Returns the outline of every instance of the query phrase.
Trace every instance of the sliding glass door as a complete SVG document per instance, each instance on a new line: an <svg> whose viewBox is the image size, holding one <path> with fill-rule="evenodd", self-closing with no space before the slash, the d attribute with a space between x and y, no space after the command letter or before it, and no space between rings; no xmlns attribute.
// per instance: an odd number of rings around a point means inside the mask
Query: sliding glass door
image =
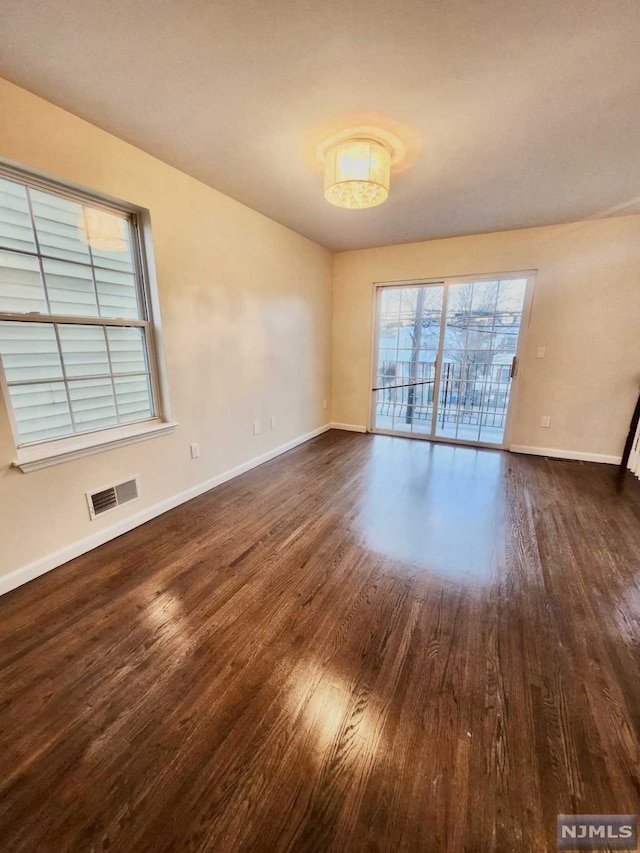
<svg viewBox="0 0 640 853"><path fill-rule="evenodd" d="M443 311L444 284L418 285L382 287L378 289L378 320L376 374L374 378L374 429L402 433L430 436L433 432L435 369L441 334Z"/></svg>
<svg viewBox="0 0 640 853"><path fill-rule="evenodd" d="M377 292L377 323L374 367L372 429L376 431L477 444L503 446L528 279L524 276L434 283L380 286Z"/></svg>

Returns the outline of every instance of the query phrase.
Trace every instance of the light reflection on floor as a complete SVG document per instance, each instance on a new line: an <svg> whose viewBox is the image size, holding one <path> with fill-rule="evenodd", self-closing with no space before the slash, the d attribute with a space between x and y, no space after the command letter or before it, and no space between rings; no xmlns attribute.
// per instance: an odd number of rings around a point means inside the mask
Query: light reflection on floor
<svg viewBox="0 0 640 853"><path fill-rule="evenodd" d="M156 640L161 639L165 642L172 643L178 648L185 650L189 647L189 633L185 621L185 608L179 597L166 590L158 593L146 604L146 614L153 629Z"/></svg>
<svg viewBox="0 0 640 853"><path fill-rule="evenodd" d="M505 455L499 451L460 447L401 438L378 436L368 463L363 509L356 521L367 547L376 553L419 569L463 582L486 583L490 578L504 513L504 501L500 481ZM411 476L406 475L410 466Z"/></svg>
<svg viewBox="0 0 640 853"><path fill-rule="evenodd" d="M358 701L357 693L352 685L343 681L338 674L327 671L324 666L301 662L294 671L287 696L289 710L296 720L296 726L310 737L318 760L323 760L327 751L337 744L349 745L342 757L355 762L362 754L369 752L378 739L375 722L376 699L369 695L366 706Z"/></svg>

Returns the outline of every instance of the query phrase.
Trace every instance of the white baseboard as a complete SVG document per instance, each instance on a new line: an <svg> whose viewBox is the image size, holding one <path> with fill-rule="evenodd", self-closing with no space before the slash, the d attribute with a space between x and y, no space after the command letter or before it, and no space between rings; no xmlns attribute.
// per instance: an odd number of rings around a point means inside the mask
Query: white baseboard
<svg viewBox="0 0 640 853"><path fill-rule="evenodd" d="M513 452L526 454L537 455L555 458L593 462L616 465L621 463L621 457L617 456L591 453L586 452L528 446L511 445L509 449Z"/></svg>
<svg viewBox="0 0 640 853"><path fill-rule="evenodd" d="M74 543L0 577L0 595L28 582L45 573L115 538L195 497L260 465L331 429L331 423L321 427L294 439L276 448L141 511Z"/></svg>
<svg viewBox="0 0 640 853"><path fill-rule="evenodd" d="M368 432L365 426L351 424L337 423L331 423L330 428L334 429L364 433Z"/></svg>

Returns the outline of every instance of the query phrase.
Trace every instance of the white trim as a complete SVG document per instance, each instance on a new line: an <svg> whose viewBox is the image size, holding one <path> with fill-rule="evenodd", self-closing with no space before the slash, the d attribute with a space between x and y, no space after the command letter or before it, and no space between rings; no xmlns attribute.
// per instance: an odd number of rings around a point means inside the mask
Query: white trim
<svg viewBox="0 0 640 853"><path fill-rule="evenodd" d="M377 363L379 348L380 316L381 306L381 295L382 291L380 286L373 282L372 287L373 309L371 313L369 356L369 381L368 396L367 429L371 432L375 432L376 400L376 393L372 389L377 383Z"/></svg>
<svg viewBox="0 0 640 853"><path fill-rule="evenodd" d="M17 161L0 158L0 175L11 181L26 184L31 187L47 192L53 192L77 202L90 201L109 212L122 213L139 213L145 209L140 206L116 197L89 188L84 185L63 179L49 172L26 167Z"/></svg>
<svg viewBox="0 0 640 853"><path fill-rule="evenodd" d="M174 422L146 421L91 433L79 434L55 441L31 445L18 448L13 466L26 473L96 453L171 433L179 425Z"/></svg>
<svg viewBox="0 0 640 853"><path fill-rule="evenodd" d="M327 424L250 460L122 520L115 524L18 569L0 578L0 595L28 582L45 573L113 539L201 494L262 464L331 429L331 424Z"/></svg>
<svg viewBox="0 0 640 853"><path fill-rule="evenodd" d="M141 208L133 221L137 237L136 243L139 254L138 262L140 266L144 297L146 301L146 312L149 323L147 330L147 349L150 354L150 364L156 415L160 415L165 422L172 422L168 376L163 335L155 257L151 226L150 211Z"/></svg>
<svg viewBox="0 0 640 853"><path fill-rule="evenodd" d="M13 181L124 216L128 222L137 299L140 311L140 319L87 317L44 314L32 316L14 312L1 312L1 318L12 322L65 323L84 325L134 327L143 329L147 362L147 372L151 388L153 415L147 422L138 422L140 436L145 431L147 437L169 431L173 426L170 408L167 370L164 353L159 300L149 210L35 170L28 170L15 162L0 159L0 175ZM92 450L88 450L89 442L85 442L85 434L73 433L53 442L40 442L40 451L36 454L31 447L20 447L20 439L12 402L0 357L0 391L5 401L18 458L14 465L25 472L130 442L115 442L103 439L104 430L95 431L96 440L91 443ZM51 256L42 254L34 224L35 252L25 252L5 247L8 251L37 258L42 276L42 258ZM78 439L83 452L64 455L57 451L67 439L72 443ZM62 379L68 394L67 379L61 354ZM119 425L125 435L133 425L124 423ZM31 465L32 455L38 456L38 462L45 460L44 464ZM93 257L90 252L92 275L94 271Z"/></svg>
<svg viewBox="0 0 640 853"><path fill-rule="evenodd" d="M390 286L403 287L408 285L433 284L440 284L449 281L454 282L472 281L470 282L485 280L492 281L497 279L502 280L513 278L529 277L534 276L538 272L537 268L520 270L508 270L471 274L438 276L432 277L377 281L372 282L374 288L380 286Z"/></svg>
<svg viewBox="0 0 640 853"><path fill-rule="evenodd" d="M136 319L90 317L56 314L45 314L39 313L29 314L0 311L0 320L10 322L68 325L90 325L112 327L126 327L145 328L149 325L149 321ZM0 245L0 250L4 252L12 252L17 255L25 256L29 254ZM27 380L20 380L9 383L11 385L32 384ZM41 383L60 380L55 378L32 380ZM49 260L48 256L41 256L33 255L33 257L42 257ZM83 374L82 379L95 377L90 375L86 377ZM67 263L78 263L74 261L63 261ZM96 376L101 377L106 374L98 374ZM50 260L59 260L54 257ZM137 371L141 374L145 371Z"/></svg>
<svg viewBox="0 0 640 853"><path fill-rule="evenodd" d="M364 433L368 431L366 426L360 425L349 424L341 423L331 423L329 428L340 430Z"/></svg>
<svg viewBox="0 0 640 853"><path fill-rule="evenodd" d="M531 446L512 445L508 448L511 452L557 458L592 462L616 465L620 464L621 460L621 456L599 454L580 451L565 450L552 448L543 448Z"/></svg>

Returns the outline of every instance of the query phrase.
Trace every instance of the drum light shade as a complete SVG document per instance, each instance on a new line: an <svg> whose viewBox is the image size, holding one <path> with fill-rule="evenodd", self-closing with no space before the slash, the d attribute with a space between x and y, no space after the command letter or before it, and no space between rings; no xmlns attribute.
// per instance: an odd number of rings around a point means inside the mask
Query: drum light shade
<svg viewBox="0 0 640 853"><path fill-rule="evenodd" d="M349 139L337 143L326 150L324 161L324 193L327 201L337 206L352 209L359 209L377 206L388 198L390 179L390 151L381 143L371 139Z"/></svg>

